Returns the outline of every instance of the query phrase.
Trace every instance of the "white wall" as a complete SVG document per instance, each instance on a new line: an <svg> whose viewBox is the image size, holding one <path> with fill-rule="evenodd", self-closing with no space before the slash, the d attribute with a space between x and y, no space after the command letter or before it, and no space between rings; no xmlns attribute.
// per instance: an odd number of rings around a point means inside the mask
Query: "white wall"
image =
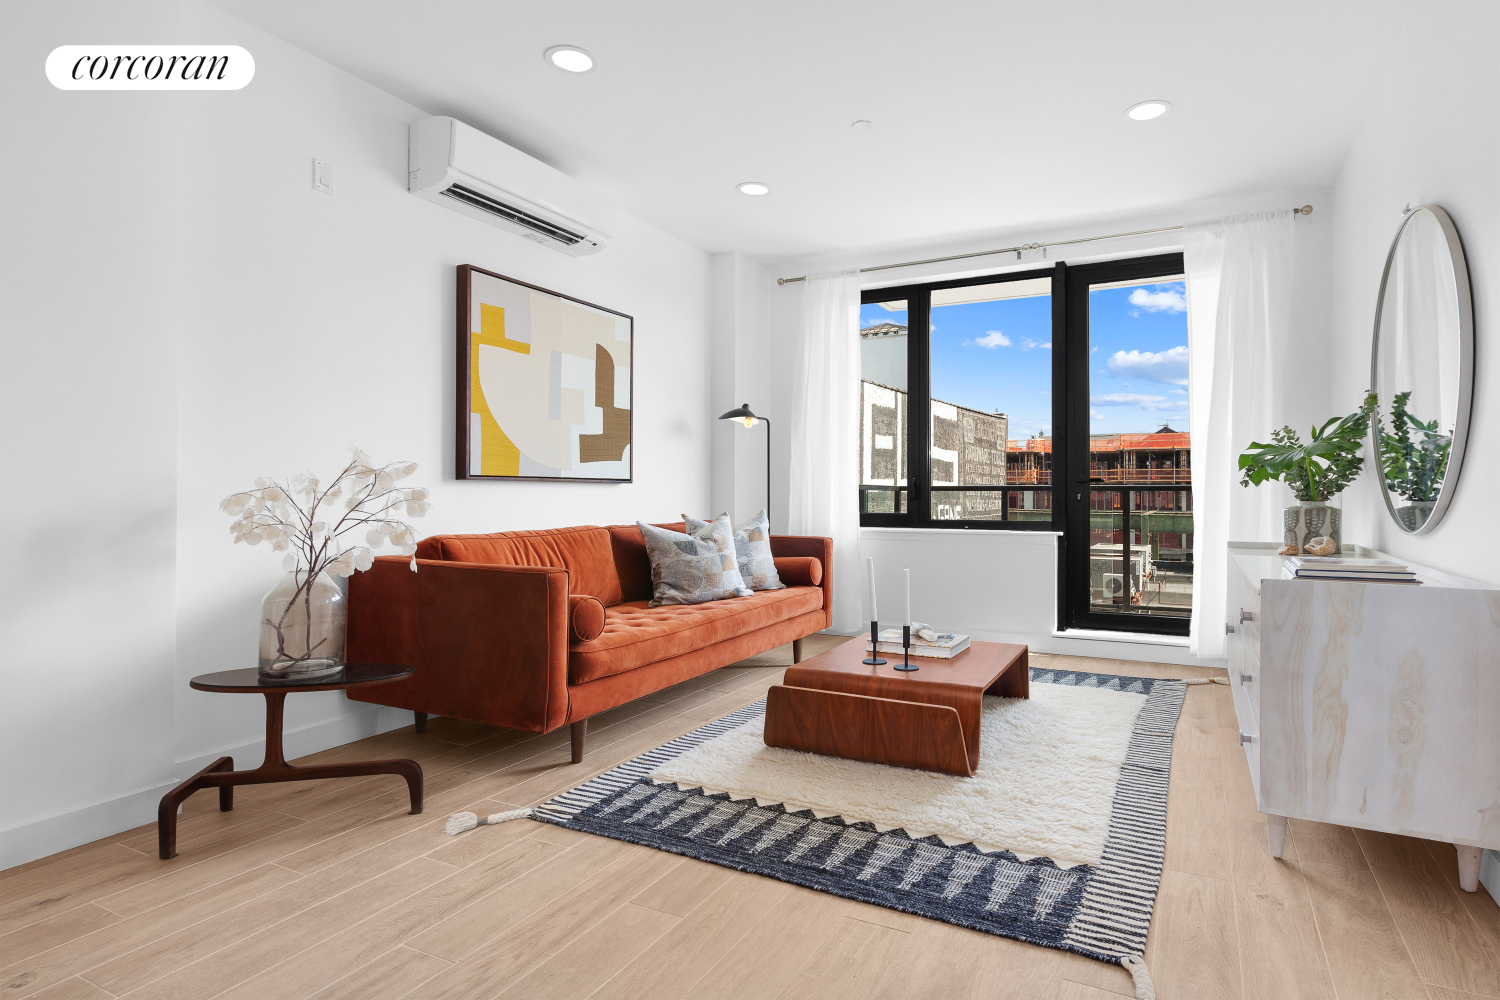
<svg viewBox="0 0 1500 1000"><path fill-rule="evenodd" d="M912 568L914 608L932 607L933 624L988 639L1026 642L1039 651L1181 663L1197 662L1180 646L1056 637L1057 541L1052 534L889 529L861 532L861 557L875 554L883 579L892 579L903 564ZM1358 407L1360 393L1334 400L1328 382L1331 311L1330 254L1334 216L1331 191L1312 188L1170 206L1145 215L1069 220L1035 230L1005 232L948 244L890 247L864 253L768 263L772 279L853 266L862 267L971 252L998 247L1156 228L1248 211L1313 203L1314 214L1298 218L1297 282L1294 294L1292 342L1298 345L1295 363L1287 373L1286 418L1299 427ZM1006 256L869 273L866 288L1031 269L1048 264L1038 256L1019 261ZM801 283L773 285L769 313L762 331L771 357L789 357L800 328ZM1181 250L1180 233L1171 232L1067 248L1062 259L1074 263ZM772 381L773 412L785 412L791 403L789 381ZM785 505L787 493L786 465L777 461L772 486L778 504ZM775 440L778 455L788 455L784 430ZM1278 492L1278 502L1290 495L1276 483L1262 488Z"/></svg>
<svg viewBox="0 0 1500 1000"><path fill-rule="evenodd" d="M1368 388L1373 317L1384 258L1406 205L1438 204L1450 212L1464 245L1475 304L1475 390L1468 446L1454 498L1443 520L1429 534L1408 537L1389 520L1367 451L1367 471L1345 495L1344 533L1379 549L1465 577L1500 585L1500 536L1494 525L1495 496L1500 492L1500 437L1495 433L1500 413L1500 352L1493 347L1500 327L1491 311L1500 303L1500 132L1500 66L1494 58L1492 41L1500 32L1500 9L1492 5L1415 5L1404 42L1395 52L1371 100L1336 185L1335 275L1333 378L1342 398Z"/></svg>
<svg viewBox="0 0 1500 1000"><path fill-rule="evenodd" d="M233 546L217 501L261 476L336 469L356 442L378 460L415 459L435 502L423 534L663 520L709 506L709 256L623 213L614 244L598 257L571 259L406 194L406 125L425 113L211 6L3 4L6 88L27 147L52 149L50 188L72 191L70 199L15 197L38 178L14 176L5 189L8 426L26 429L12 477L35 492L24 499L22 557L6 566L8 659L7 759L34 766L6 769L2 868L151 820L163 786L225 752L247 767L259 762L264 711L259 699L191 692L187 679L204 671L254 665L258 603L279 574L279 554ZM453 479L454 267L468 262L635 316L635 481L629 485L460 482ZM53 45L95 38L162 42L180 36L246 46L258 63L254 83L240 92L161 95L53 91L39 69ZM409 715L316 692L287 700L288 752L305 753L410 722ZM333 196L310 189L312 158L334 164Z"/></svg>
<svg viewBox="0 0 1500 1000"><path fill-rule="evenodd" d="M180 102L173 94L66 93L53 88L42 74L42 60L54 46L105 36L122 43L176 41L179 28L171 7L100 4L56 5L38 17L40 5L0 4L0 114L8 139L0 167L0 327L5 351L0 373L7 483L3 508L10 544L0 569L4 646L0 677L5 717L0 739L0 868L73 844L74 815L107 830L138 822L139 805L172 776L175 504L175 360L171 335L177 323L179 233L174 175L161 165L181 159Z"/></svg>
<svg viewBox="0 0 1500 1000"><path fill-rule="evenodd" d="M712 255L712 358L710 379L713 417L748 403L752 411L770 418L772 430L780 423L771 410L769 379L773 367L785 368L761 349L760 331L765 320L767 290L772 284L769 273L760 265L739 253L726 252ZM767 429L764 424L747 429L740 422L715 420L712 432L711 512L729 511L737 523L750 517L767 504ZM783 525L786 509L774 504L771 511L774 524Z"/></svg>

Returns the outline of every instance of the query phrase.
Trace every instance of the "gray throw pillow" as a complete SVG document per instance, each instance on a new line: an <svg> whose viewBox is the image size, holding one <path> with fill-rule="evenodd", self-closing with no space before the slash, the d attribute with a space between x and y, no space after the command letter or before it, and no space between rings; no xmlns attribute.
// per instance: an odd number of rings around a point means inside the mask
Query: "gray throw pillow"
<svg viewBox="0 0 1500 1000"><path fill-rule="evenodd" d="M653 597L649 606L697 604L737 596L749 596L751 592L744 588L735 565L731 529L727 517L720 525L718 520L696 535L673 531L638 522L650 560L653 583ZM715 536L722 536L727 544L727 553L721 550L721 544ZM734 573L731 578L725 568Z"/></svg>
<svg viewBox="0 0 1500 1000"><path fill-rule="evenodd" d="M756 516L732 528L738 569L744 585L755 591L785 589L776 570L769 543L770 529L767 514L763 508ZM690 531L704 522L684 516L685 523ZM719 518L727 518L728 514L721 514Z"/></svg>
<svg viewBox="0 0 1500 1000"><path fill-rule="evenodd" d="M751 596L752 592L747 586L738 568L737 551L734 540L734 529L728 514L724 512L711 522L705 522L682 515L687 533L698 539L713 542L720 556L723 569L723 586L726 591L733 591L736 596Z"/></svg>

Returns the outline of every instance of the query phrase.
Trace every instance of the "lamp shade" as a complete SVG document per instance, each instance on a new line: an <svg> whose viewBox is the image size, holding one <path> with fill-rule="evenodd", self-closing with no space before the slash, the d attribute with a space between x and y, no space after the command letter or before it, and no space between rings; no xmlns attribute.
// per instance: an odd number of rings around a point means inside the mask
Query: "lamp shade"
<svg viewBox="0 0 1500 1000"><path fill-rule="evenodd" d="M759 419L746 403L735 409L729 411L721 415L718 419L742 419L746 418Z"/></svg>

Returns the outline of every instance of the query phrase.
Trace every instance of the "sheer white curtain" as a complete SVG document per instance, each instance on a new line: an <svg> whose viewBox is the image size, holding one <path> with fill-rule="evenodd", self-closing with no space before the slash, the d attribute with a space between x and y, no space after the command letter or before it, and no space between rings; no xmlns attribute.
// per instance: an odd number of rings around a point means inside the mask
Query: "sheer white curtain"
<svg viewBox="0 0 1500 1000"><path fill-rule="evenodd" d="M1237 455L1253 440L1267 441L1272 430L1284 424L1280 395L1288 352L1288 330L1295 258L1295 234L1292 211L1279 210L1187 225L1185 232L1185 266L1189 310L1191 463L1194 511L1194 593L1190 638L1190 650L1202 658L1223 657L1226 611L1226 545L1230 540L1272 541L1281 539L1280 493L1264 487L1240 487Z"/></svg>
<svg viewBox="0 0 1500 1000"><path fill-rule="evenodd" d="M860 362L858 326L860 291L857 269L809 275L803 290L801 336L793 362L792 405L790 416L790 499L788 527L791 534L825 536L833 538L833 630L852 634L859 631L861 613L858 583L858 401Z"/></svg>

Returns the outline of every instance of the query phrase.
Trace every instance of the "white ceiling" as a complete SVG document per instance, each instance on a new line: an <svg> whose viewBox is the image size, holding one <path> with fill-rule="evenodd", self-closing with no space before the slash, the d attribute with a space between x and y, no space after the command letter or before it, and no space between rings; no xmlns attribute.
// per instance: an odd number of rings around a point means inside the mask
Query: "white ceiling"
<svg viewBox="0 0 1500 1000"><path fill-rule="evenodd" d="M450 114L534 155L616 199L624 209L708 251L737 250L768 261L1141 210L1205 198L1331 183L1404 18L1400 2L983 2L640 2L457 2L441 0L218 0L219 6L434 114ZM598 60L590 74L565 74L542 61L546 47L579 44ZM1149 123L1127 120L1124 108L1151 97L1172 101L1173 112ZM772 195L750 199L733 188L749 179L768 182ZM876 123L868 134L849 129L856 118Z"/></svg>

